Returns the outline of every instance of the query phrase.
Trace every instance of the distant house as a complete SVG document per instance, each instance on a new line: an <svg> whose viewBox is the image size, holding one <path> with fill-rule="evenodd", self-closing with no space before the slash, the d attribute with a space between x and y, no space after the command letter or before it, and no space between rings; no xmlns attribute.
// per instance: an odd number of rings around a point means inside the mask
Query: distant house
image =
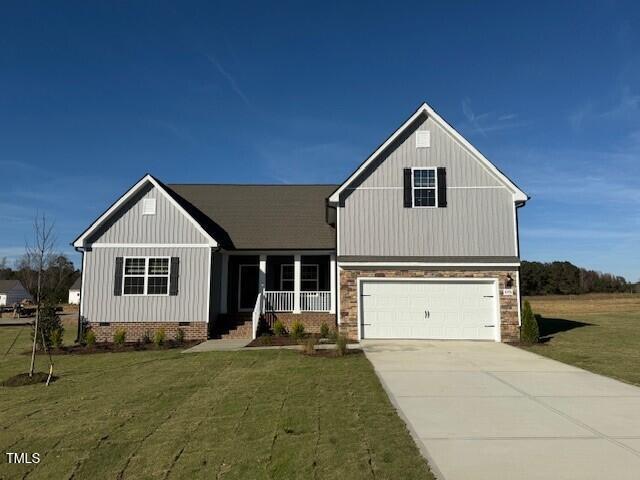
<svg viewBox="0 0 640 480"><path fill-rule="evenodd" d="M31 294L27 291L19 280L0 280L0 306L10 306L17 302L20 302L26 299L29 300L33 300Z"/></svg>
<svg viewBox="0 0 640 480"><path fill-rule="evenodd" d="M78 277L69 290L68 303L70 304L79 305L80 301L81 289L81 277Z"/></svg>

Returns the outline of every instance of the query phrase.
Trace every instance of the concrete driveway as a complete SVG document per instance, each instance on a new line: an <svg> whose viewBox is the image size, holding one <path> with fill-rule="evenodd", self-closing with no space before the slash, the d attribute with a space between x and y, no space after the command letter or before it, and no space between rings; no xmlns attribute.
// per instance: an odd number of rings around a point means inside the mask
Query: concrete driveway
<svg viewBox="0 0 640 480"><path fill-rule="evenodd" d="M448 480L542 479L547 480L640 479L640 388L632 386L576 368L503 344L487 342L408 341L364 341L364 349L389 395L406 422L416 441L439 477Z"/></svg>

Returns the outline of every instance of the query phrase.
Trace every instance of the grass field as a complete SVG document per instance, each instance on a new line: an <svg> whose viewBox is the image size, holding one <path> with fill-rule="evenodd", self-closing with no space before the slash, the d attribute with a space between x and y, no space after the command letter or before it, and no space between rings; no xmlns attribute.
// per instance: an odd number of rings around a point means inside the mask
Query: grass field
<svg viewBox="0 0 640 480"><path fill-rule="evenodd" d="M598 373L622 380L640 386L640 294L591 294L593 295L533 297L528 298L535 312L543 316L540 327L543 343L529 348L533 352Z"/></svg>
<svg viewBox="0 0 640 480"><path fill-rule="evenodd" d="M0 387L0 478L55 479L177 478L268 479L432 479L428 468L381 387L369 362L361 353L339 358L312 358L287 350L224 352L189 354L159 351L54 357L59 380L48 387L41 385L13 388ZM0 328L0 380L26 370L29 357L16 353L27 349L29 332L23 329L13 350L4 355L19 330L16 326ZM43 460L37 465L8 465L4 452L38 452ZM46 369L46 363L40 358L40 369Z"/></svg>

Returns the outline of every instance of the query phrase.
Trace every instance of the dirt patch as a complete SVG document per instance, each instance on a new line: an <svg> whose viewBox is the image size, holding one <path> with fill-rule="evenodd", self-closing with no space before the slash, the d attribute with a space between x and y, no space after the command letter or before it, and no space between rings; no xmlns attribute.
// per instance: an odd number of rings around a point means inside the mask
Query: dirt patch
<svg viewBox="0 0 640 480"><path fill-rule="evenodd" d="M246 347L282 346L303 345L312 338L316 340L317 344L324 345L334 345L336 341L326 338L322 338L316 334L308 334L300 338L294 338L288 335L279 336L273 335L266 335L260 336L250 342ZM358 343L357 341L349 340L348 343Z"/></svg>
<svg viewBox="0 0 640 480"><path fill-rule="evenodd" d="M82 355L87 354L110 353L120 353L136 351L183 349L190 348L202 342L198 341L188 341L180 343L169 341L158 347L153 343L144 344L142 343L130 343L122 345L117 345L110 343L98 343L92 346L74 345L51 349L51 355L62 355L77 354ZM25 354L31 354L30 350L22 353Z"/></svg>
<svg viewBox="0 0 640 480"><path fill-rule="evenodd" d="M332 358L337 358L345 356L354 355L359 355L364 353L361 349L349 349L341 356L337 350L338 349L317 349L312 353L308 353L303 350L302 354L309 357Z"/></svg>
<svg viewBox="0 0 640 480"><path fill-rule="evenodd" d="M0 385L6 387L16 387L23 386L46 383L48 376L48 374L44 372L34 372L33 376L31 376L27 373L22 373L9 378L1 383ZM58 377L52 375L50 382L54 382Z"/></svg>

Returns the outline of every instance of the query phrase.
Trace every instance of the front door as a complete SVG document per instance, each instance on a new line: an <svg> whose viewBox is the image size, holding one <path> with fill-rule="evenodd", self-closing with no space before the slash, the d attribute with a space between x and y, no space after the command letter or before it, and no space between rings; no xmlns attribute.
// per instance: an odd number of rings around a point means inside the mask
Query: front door
<svg viewBox="0 0 640 480"><path fill-rule="evenodd" d="M238 311L252 311L255 305L258 293L259 273L259 268L257 265L249 264L240 264L239 267L238 290Z"/></svg>

